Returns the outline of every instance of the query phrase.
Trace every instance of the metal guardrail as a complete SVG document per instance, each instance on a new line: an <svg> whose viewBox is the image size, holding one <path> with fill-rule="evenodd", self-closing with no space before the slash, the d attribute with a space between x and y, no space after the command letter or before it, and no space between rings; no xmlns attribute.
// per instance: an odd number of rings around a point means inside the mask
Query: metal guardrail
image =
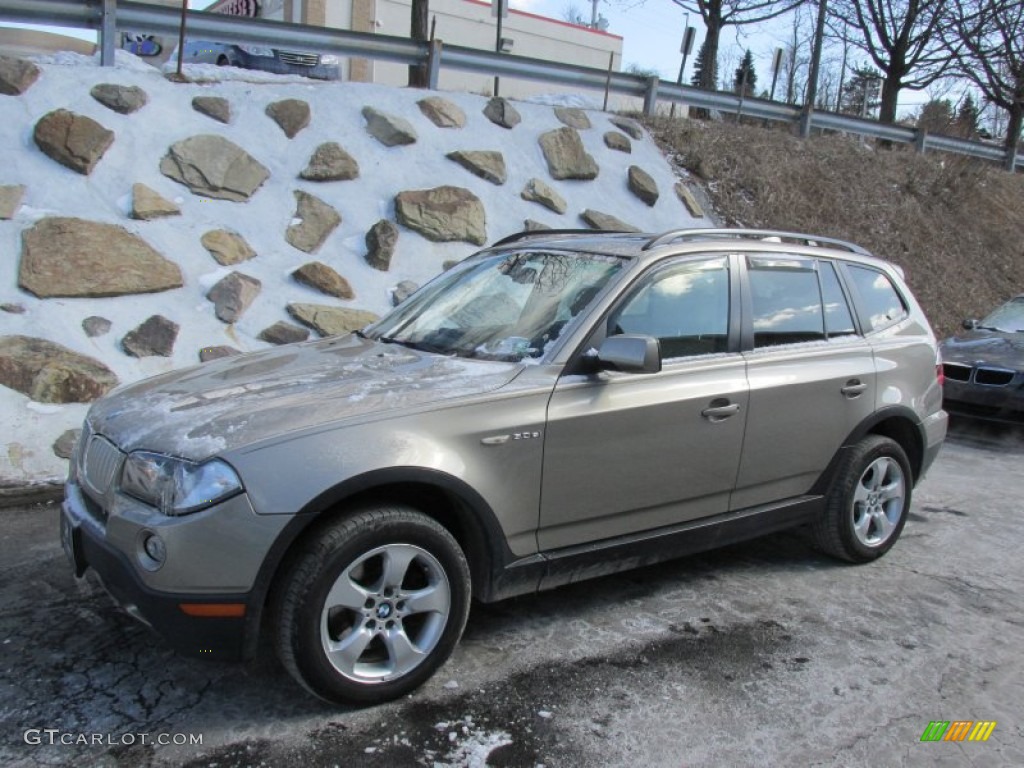
<svg viewBox="0 0 1024 768"><path fill-rule="evenodd" d="M722 92L712 92L641 76L476 49L417 41L406 38L196 11L187 12L187 35L191 38L239 44L259 44L390 61L410 65L427 65L429 88L436 89L441 68L530 80L643 98L645 114L653 114L659 101L795 125L805 116L802 107ZM112 64L119 31L177 37L181 20L181 10L142 3L111 0L0 0L0 21L39 24L97 30L102 65ZM1009 170L1024 169L1024 155L1004 151L1001 147L813 109L809 114L811 128L844 132L875 139L912 145L920 152L938 150L998 162Z"/></svg>

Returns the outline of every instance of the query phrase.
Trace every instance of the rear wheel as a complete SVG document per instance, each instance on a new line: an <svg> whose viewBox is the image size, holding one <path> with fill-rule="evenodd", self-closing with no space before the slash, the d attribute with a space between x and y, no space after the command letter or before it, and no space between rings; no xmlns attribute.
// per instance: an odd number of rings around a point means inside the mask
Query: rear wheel
<svg viewBox="0 0 1024 768"><path fill-rule="evenodd" d="M286 576L274 600L277 648L283 664L296 679L314 694L335 703L374 703L396 698L421 685L450 656L465 626L470 603L470 575L464 555L452 535L437 522L412 509L396 506L371 509L329 524L304 546Z"/></svg>
<svg viewBox="0 0 1024 768"><path fill-rule="evenodd" d="M853 447L843 460L828 495L825 513L814 524L815 539L819 548L831 555L852 562L867 562L882 556L895 544L903 529L911 501L912 473L905 453L899 444L887 437L870 434Z"/></svg>

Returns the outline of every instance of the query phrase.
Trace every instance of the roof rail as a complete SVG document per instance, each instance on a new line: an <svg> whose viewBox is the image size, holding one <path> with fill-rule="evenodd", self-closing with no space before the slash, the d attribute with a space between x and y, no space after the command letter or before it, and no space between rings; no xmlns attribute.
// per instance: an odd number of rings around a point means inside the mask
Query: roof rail
<svg viewBox="0 0 1024 768"><path fill-rule="evenodd" d="M636 234L623 231L602 230L581 228L581 229L566 228L566 229L525 230L508 236L492 244L491 248L507 245L524 239L556 235L574 235L587 234L591 235L610 234Z"/></svg>
<svg viewBox="0 0 1024 768"><path fill-rule="evenodd" d="M712 228L679 229L666 232L652 238L643 246L643 251L684 239L696 239L712 237L730 237L757 240L766 240L776 238L781 242L795 242L807 246L827 246L841 249L864 256L873 255L862 247L852 243L838 239L783 231L750 229Z"/></svg>

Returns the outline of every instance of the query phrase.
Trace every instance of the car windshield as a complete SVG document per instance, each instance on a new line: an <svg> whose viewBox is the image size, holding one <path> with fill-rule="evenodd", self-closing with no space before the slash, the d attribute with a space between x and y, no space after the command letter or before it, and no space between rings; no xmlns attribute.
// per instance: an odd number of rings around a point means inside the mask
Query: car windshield
<svg viewBox="0 0 1024 768"><path fill-rule="evenodd" d="M518 362L527 358L539 358L625 264L625 259L612 256L571 252L518 251L513 253L505 252L470 260L437 279L365 332L367 337L429 351L472 358Z"/></svg>
<svg viewBox="0 0 1024 768"><path fill-rule="evenodd" d="M1018 297L1001 306L980 322L980 327L1011 333L1016 332L1024 332L1024 297Z"/></svg>

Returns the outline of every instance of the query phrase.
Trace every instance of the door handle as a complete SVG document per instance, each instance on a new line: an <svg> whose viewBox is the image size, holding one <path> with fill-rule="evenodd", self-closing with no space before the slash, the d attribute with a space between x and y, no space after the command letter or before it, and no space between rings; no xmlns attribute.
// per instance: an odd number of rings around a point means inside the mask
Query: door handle
<svg viewBox="0 0 1024 768"><path fill-rule="evenodd" d="M712 401L709 407L701 411L701 415L713 423L724 420L738 413L740 409L740 405L735 403L729 403L728 399L720 398Z"/></svg>
<svg viewBox="0 0 1024 768"><path fill-rule="evenodd" d="M854 379L847 382L845 386L841 388L842 394L848 398L853 399L859 396L867 389L867 385L859 380Z"/></svg>

